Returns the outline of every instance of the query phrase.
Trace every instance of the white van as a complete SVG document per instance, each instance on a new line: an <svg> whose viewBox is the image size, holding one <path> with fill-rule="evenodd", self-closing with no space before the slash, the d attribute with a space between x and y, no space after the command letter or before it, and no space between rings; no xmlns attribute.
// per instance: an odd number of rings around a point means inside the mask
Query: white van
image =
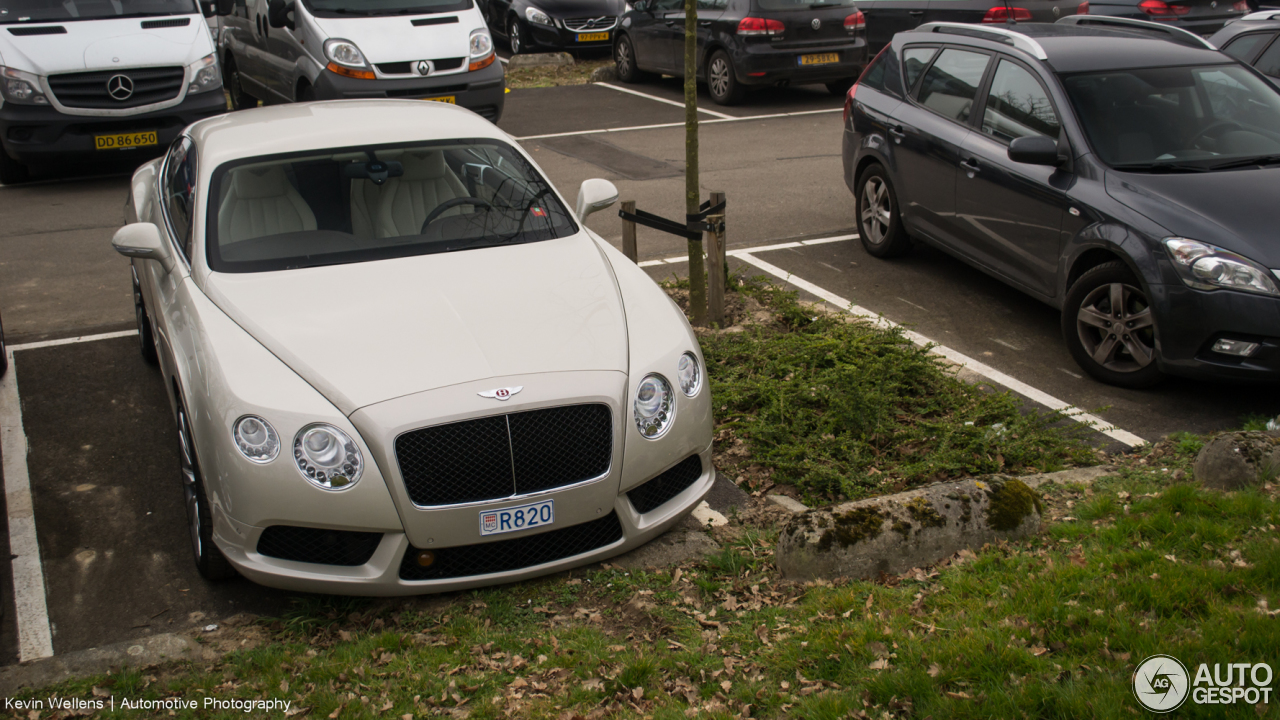
<svg viewBox="0 0 1280 720"><path fill-rule="evenodd" d="M473 0L236 0L231 15L219 18L218 42L233 108L254 107L259 100L269 103L348 98L406 98L443 101L461 105L496 123L504 106L505 79L484 19Z"/></svg>
<svg viewBox="0 0 1280 720"><path fill-rule="evenodd" d="M162 152L186 124L227 111L215 46L204 18L216 10L208 1L197 5L197 0L0 0L0 184L23 181L31 165L135 155L139 163Z"/></svg>

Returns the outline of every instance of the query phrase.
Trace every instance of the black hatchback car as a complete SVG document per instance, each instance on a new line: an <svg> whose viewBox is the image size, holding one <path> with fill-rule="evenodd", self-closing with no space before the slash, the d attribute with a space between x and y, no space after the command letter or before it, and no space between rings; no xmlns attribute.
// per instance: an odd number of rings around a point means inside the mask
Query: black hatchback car
<svg viewBox="0 0 1280 720"><path fill-rule="evenodd" d="M824 84L834 94L843 95L870 60L866 39L864 17L852 0L698 0L697 72L699 81L705 81L712 100L721 105L740 103L749 87L786 84ZM683 0L637 0L622 19L613 48L619 80L630 83L642 82L655 74L684 75L685 14Z"/></svg>
<svg viewBox="0 0 1280 720"><path fill-rule="evenodd" d="M910 250L909 236L931 244L1062 311L1062 334L1073 357L1093 378L1126 387L1150 386L1167 373L1242 379L1280 379L1280 259L1274 223L1280 200L1280 92L1256 72L1217 52L1201 38L1172 27L1124 19L1077 16L1051 24L1022 24L1012 27L931 24L896 36L847 95L843 147L845 181L854 195L862 245L874 256L890 257Z"/></svg>
<svg viewBox="0 0 1280 720"><path fill-rule="evenodd" d="M1227 25L1208 39L1211 43L1225 53L1255 68L1275 82L1280 84L1280 42L1275 41L1280 32L1280 9L1253 13Z"/></svg>
<svg viewBox="0 0 1280 720"><path fill-rule="evenodd" d="M618 21L626 6L625 0L479 0L479 7L491 31L507 38L513 54L536 51L540 49L573 50L608 49L612 46Z"/></svg>

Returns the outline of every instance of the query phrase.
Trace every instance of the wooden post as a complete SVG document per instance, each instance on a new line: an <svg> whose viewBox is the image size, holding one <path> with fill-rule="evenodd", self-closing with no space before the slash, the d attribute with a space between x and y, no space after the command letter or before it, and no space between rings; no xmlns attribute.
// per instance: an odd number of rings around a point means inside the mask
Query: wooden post
<svg viewBox="0 0 1280 720"><path fill-rule="evenodd" d="M708 301L710 321L723 328L725 319L726 260L725 251L725 239L721 224L726 215L722 212L709 215L706 221L717 229L706 232L706 245L708 274ZM711 206L715 206L724 201L726 195L722 192L712 192L710 197Z"/></svg>
<svg viewBox="0 0 1280 720"><path fill-rule="evenodd" d="M634 263L638 263L638 254L636 238L636 226L635 222L628 220L623 220L622 227L622 251L624 255ZM622 204L622 210L627 213L634 214L636 210L636 205L635 201L624 201Z"/></svg>

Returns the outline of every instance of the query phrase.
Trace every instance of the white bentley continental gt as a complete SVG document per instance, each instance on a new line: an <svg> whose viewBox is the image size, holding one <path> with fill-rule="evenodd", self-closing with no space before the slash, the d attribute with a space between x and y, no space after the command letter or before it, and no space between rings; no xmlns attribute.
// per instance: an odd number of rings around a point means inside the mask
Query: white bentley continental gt
<svg viewBox="0 0 1280 720"><path fill-rule="evenodd" d="M692 511L713 484L711 398L699 344L681 312L646 274L582 224L586 215L613 205L618 191L605 180L587 180L571 209L514 139L478 116L453 106L409 100L360 100L264 107L200 121L186 129L162 158L142 166L132 179L129 223L113 237L115 250L131 258L141 354L159 365L176 420L191 546L200 572L211 580L241 574L258 583L292 590L365 595L393 595L451 590L539 576L623 553L659 535Z"/></svg>

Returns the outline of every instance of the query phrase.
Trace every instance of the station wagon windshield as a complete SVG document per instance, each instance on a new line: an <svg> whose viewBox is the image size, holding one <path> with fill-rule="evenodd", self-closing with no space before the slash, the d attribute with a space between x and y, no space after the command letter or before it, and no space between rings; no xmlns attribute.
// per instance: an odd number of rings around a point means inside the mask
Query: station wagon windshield
<svg viewBox="0 0 1280 720"><path fill-rule="evenodd" d="M1280 92L1248 70L1235 64L1197 67L1176 67L1123 70L1067 76L1062 80L1092 145L1102 160L1116 169L1138 172L1203 172L1267 163L1280 153Z"/></svg>
<svg viewBox="0 0 1280 720"><path fill-rule="evenodd" d="M541 241L576 234L578 227L544 178L514 149L503 142L488 140L462 140L409 145L369 147L246 159L218 167L211 181L206 239L209 266L217 272L256 272L361 262Z"/></svg>
<svg viewBox="0 0 1280 720"><path fill-rule="evenodd" d="M195 14L198 10L193 0L0 0L0 24L35 22L63 22L100 19Z"/></svg>

